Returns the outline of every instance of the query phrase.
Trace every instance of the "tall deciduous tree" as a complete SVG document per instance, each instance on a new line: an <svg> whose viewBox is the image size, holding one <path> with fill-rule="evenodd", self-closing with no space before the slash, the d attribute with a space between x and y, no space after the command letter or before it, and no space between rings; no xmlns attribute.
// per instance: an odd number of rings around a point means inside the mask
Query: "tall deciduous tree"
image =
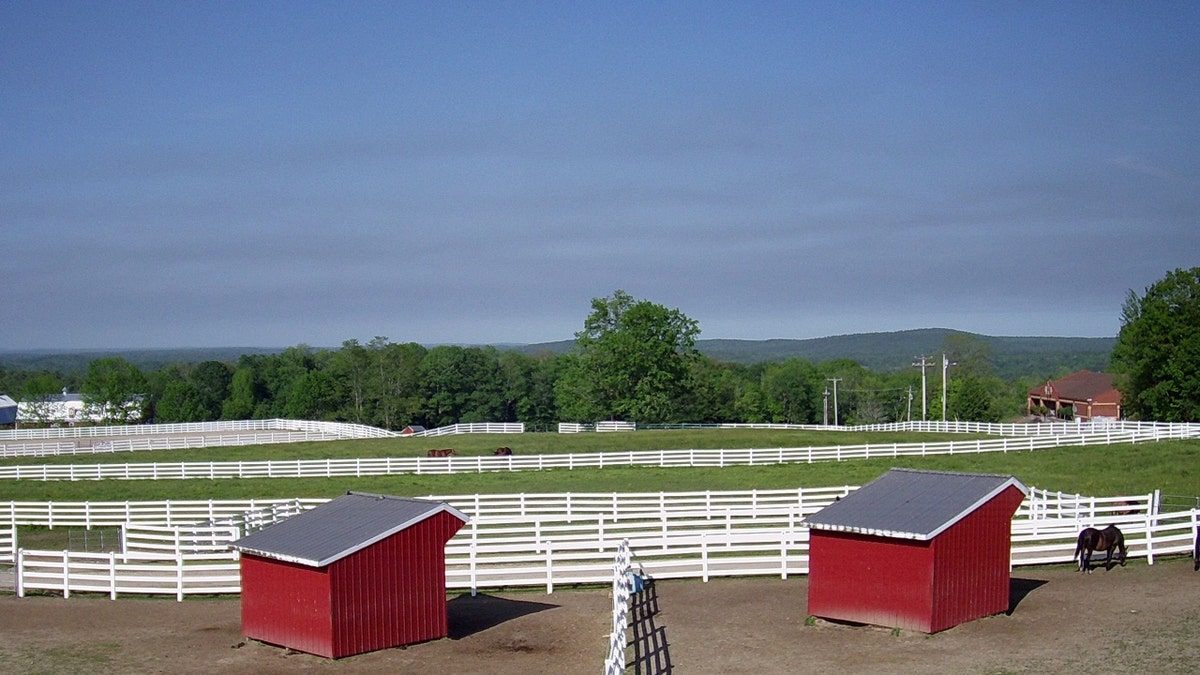
<svg viewBox="0 0 1200 675"><path fill-rule="evenodd" d="M81 385L81 393L88 413L98 415L103 422L123 424L142 419L144 398L148 390L148 382L137 366L121 357L108 357L91 361Z"/></svg>
<svg viewBox="0 0 1200 675"><path fill-rule="evenodd" d="M585 321L584 329L576 334L576 352L556 389L562 410L567 417L583 421L607 418L647 422L676 421L691 384L691 363L697 356L695 341L700 331L697 323L678 310L634 298L620 289L610 298L595 298L592 302L592 311Z"/></svg>
<svg viewBox="0 0 1200 675"><path fill-rule="evenodd" d="M23 414L25 420L44 425L53 421L56 400L62 391L62 385L60 379L50 373L42 373L31 377L24 382L21 388L19 396Z"/></svg>
<svg viewBox="0 0 1200 675"><path fill-rule="evenodd" d="M1118 388L1122 392L1125 414L1135 418L1172 422L1200 422L1200 329L1200 266L1186 270L1176 269L1146 289L1145 294L1140 296L1130 289L1123 308L1122 324L1112 356L1112 368L1118 375Z"/></svg>

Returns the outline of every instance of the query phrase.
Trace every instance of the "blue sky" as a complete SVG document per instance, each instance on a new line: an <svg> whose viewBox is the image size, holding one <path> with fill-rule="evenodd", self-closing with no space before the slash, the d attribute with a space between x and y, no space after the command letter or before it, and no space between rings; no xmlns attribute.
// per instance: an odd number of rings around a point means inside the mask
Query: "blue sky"
<svg viewBox="0 0 1200 675"><path fill-rule="evenodd" d="M681 311L700 323L702 338L797 338L942 326L991 335L1115 336L1126 295L1200 259L1200 3L949 3L119 2L9 2L0 3L0 275L7 293L0 325L0 349L339 345L345 340L438 343L529 343L573 338L596 299L619 290Z"/></svg>

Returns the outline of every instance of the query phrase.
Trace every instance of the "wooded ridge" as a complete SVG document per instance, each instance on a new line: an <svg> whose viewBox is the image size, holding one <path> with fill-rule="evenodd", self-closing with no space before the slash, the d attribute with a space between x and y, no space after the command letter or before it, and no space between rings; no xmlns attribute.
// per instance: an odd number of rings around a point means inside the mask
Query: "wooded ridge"
<svg viewBox="0 0 1200 675"><path fill-rule="evenodd" d="M972 334L950 329L932 328L890 332L855 334L806 339L741 340L737 339L699 339L696 346L701 353L715 360L743 364L785 361L792 357L818 363L839 359L854 361L871 370L890 372L911 367L915 357L940 353L947 335L966 335L991 347L996 375L1006 379L1055 372L1071 372L1082 369L1103 371L1107 369L1115 338L1073 337L1001 337ZM172 363L198 363L209 360L235 362L242 354L270 354L282 352L284 348L252 347L211 348L0 351L0 366L16 370L45 370L65 373L85 371L91 360L119 355L145 370L153 370ZM574 339L541 343L492 345L502 351L511 350L526 354L547 353L562 354L575 347Z"/></svg>

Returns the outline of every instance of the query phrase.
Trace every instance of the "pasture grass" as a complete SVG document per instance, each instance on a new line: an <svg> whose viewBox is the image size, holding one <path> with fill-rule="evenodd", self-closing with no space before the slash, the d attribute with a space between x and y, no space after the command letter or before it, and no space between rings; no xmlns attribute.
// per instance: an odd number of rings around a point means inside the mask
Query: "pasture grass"
<svg viewBox="0 0 1200 675"><path fill-rule="evenodd" d="M1086 447L1072 446L1029 452L967 454L713 468L616 467L589 469L443 474L405 474L363 477L188 480L0 481L0 501L133 501L333 497L350 490L408 496L486 494L690 492L863 485L893 467L1010 474L1032 487L1094 496L1137 495L1160 489L1165 495L1200 496L1200 440ZM618 437L625 449L663 447L765 447L755 435L744 443L722 430L703 432L711 435L707 443L665 444L639 438L643 435L678 432L638 432L630 434L589 434L586 443L597 443L596 437ZM565 439L548 433L545 439L511 435L482 438L454 437L454 446L486 451L505 444L524 454L537 452L538 443L556 440L571 446L574 436ZM212 460L211 450L132 453L141 461ZM282 458L293 446L266 445L233 449L245 459ZM305 446L337 445L339 456L363 456L353 450L375 441L343 441ZM839 432L821 434L814 445L849 444L851 440ZM869 435L871 444L881 442L878 435ZM87 461L96 456L87 455L75 461ZM930 435L907 434L928 440Z"/></svg>

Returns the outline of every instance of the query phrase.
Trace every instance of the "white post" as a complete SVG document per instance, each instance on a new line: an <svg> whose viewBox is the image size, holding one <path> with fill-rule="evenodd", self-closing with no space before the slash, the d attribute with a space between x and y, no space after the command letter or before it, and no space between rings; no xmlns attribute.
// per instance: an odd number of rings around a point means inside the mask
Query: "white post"
<svg viewBox="0 0 1200 675"><path fill-rule="evenodd" d="M553 594L553 567L552 546L552 542L548 541L545 543L546 557L546 594Z"/></svg>

